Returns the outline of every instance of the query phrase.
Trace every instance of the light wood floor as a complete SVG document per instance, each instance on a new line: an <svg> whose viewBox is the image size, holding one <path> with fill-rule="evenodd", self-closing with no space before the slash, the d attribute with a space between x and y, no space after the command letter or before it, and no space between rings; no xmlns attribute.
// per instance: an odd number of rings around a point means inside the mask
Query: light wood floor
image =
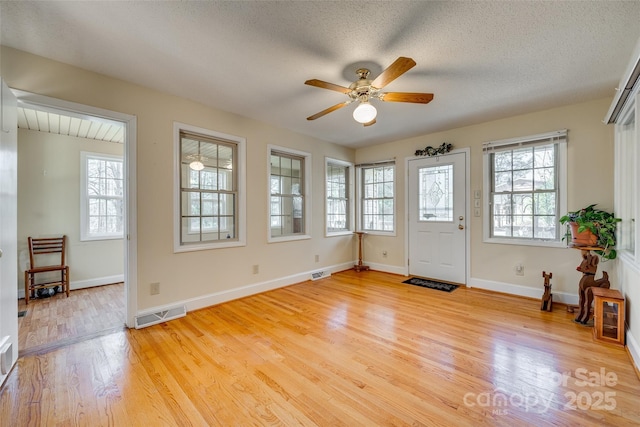
<svg viewBox="0 0 640 427"><path fill-rule="evenodd" d="M125 319L124 306L124 283L108 285L71 291L68 299L62 292L50 298L31 299L27 306L22 298L18 303L18 311L27 313L18 319L18 326L19 332L18 339L20 354L26 354L45 351L89 337L124 328Z"/></svg>
<svg viewBox="0 0 640 427"><path fill-rule="evenodd" d="M553 312L540 312L540 301L461 288L449 293L403 284L404 277L384 273L347 271L315 282L307 282L190 313L186 317L140 330L127 330L72 344L46 353L22 357L0 393L0 418L16 425L158 426L187 425L243 426L247 425L362 426L384 425L465 426L489 425L510 426L627 426L640 424L640 383L625 350L592 342L591 329L572 322L572 315L557 306Z"/></svg>

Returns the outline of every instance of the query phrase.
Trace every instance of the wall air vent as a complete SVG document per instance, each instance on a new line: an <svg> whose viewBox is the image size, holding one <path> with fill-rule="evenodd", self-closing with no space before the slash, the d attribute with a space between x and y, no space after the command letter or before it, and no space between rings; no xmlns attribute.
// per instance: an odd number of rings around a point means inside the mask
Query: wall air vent
<svg viewBox="0 0 640 427"><path fill-rule="evenodd" d="M186 316L186 306L180 306L156 312L145 314L140 315L135 317L135 328L138 329L156 324L175 319Z"/></svg>
<svg viewBox="0 0 640 427"><path fill-rule="evenodd" d="M311 273L311 280L315 281L316 280L326 277L331 276L331 272L328 270L321 270L323 271L319 271Z"/></svg>

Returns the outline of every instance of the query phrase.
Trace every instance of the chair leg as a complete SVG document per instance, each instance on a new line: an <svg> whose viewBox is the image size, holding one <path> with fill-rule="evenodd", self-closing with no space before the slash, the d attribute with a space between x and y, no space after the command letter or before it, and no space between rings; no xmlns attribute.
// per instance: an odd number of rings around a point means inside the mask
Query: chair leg
<svg viewBox="0 0 640 427"><path fill-rule="evenodd" d="M67 266L64 271L64 279L66 294L67 298L69 297L70 289L69 269L69 267Z"/></svg>
<svg viewBox="0 0 640 427"><path fill-rule="evenodd" d="M29 274L26 270L25 272L24 278L25 290L25 305L28 305L29 301L30 290L29 279Z"/></svg>

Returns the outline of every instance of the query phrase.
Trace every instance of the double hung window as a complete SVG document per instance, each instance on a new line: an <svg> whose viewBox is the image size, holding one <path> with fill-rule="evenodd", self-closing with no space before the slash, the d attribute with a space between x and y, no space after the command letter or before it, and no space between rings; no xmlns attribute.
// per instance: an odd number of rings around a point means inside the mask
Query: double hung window
<svg viewBox="0 0 640 427"><path fill-rule="evenodd" d="M326 231L327 235L332 235L348 233L352 231L352 194L351 186L353 165L346 162L327 158L325 166L326 172Z"/></svg>
<svg viewBox="0 0 640 427"><path fill-rule="evenodd" d="M81 185L81 240L98 240L122 238L124 229L124 185L123 160L121 156L93 153L81 152L81 174L82 178Z"/></svg>
<svg viewBox="0 0 640 427"><path fill-rule="evenodd" d="M521 138L485 143L483 147L484 155L485 202L486 209L485 240L504 243L546 244L557 244L563 235L558 222L562 212L566 212L566 130L536 135Z"/></svg>
<svg viewBox="0 0 640 427"><path fill-rule="evenodd" d="M309 220L308 216L309 202L307 198L309 180L307 166L309 162L310 154L279 147L273 147L269 146L269 241L293 240L301 238L308 238Z"/></svg>
<svg viewBox="0 0 640 427"><path fill-rule="evenodd" d="M360 230L368 232L374 232L391 233L395 231L395 163L391 162L387 162L370 165L361 165L360 168Z"/></svg>
<svg viewBox="0 0 640 427"><path fill-rule="evenodd" d="M239 171L242 165L240 161L244 150L244 140L233 136L220 134L202 129L194 129L184 125L176 124L178 176L178 221L176 233L176 251L192 250L219 247L236 246L244 244L243 215L244 198L243 185Z"/></svg>

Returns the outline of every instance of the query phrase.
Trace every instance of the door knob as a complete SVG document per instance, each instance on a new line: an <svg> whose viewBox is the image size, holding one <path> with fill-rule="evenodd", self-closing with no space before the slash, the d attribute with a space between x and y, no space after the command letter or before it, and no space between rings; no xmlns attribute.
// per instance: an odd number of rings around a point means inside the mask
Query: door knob
<svg viewBox="0 0 640 427"><path fill-rule="evenodd" d="M459 216L459 220L461 221L465 219L464 218L463 216Z"/></svg>
<svg viewBox="0 0 640 427"><path fill-rule="evenodd" d="M461 224L458 225L459 230L463 230L464 228L465 227Z"/></svg>

